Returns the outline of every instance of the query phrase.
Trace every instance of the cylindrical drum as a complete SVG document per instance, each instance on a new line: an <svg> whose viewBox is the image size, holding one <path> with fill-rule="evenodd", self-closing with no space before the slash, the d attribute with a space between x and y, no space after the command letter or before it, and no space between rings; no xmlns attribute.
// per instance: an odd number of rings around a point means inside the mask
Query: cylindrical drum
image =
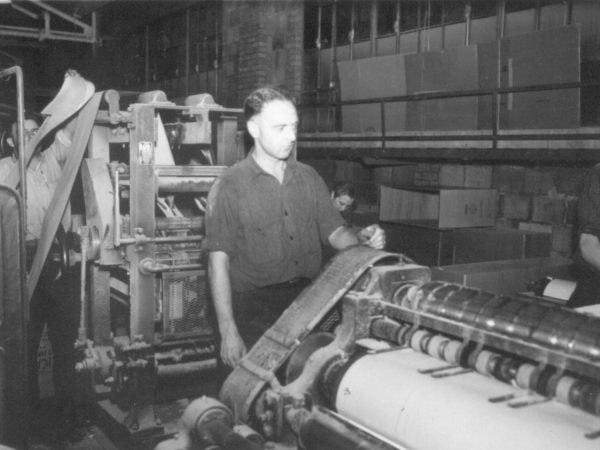
<svg viewBox="0 0 600 450"><path fill-rule="evenodd" d="M352 363L342 375L335 396L335 407L341 415L404 447L419 450L515 449L543 450L574 448L581 450L598 450L598 440L585 438L585 434L598 429L598 418L581 410L553 401L539 403L529 407L512 408L506 403L493 403L488 399L514 393L526 394L517 388L474 372L438 378L418 372L424 369L439 367L440 361L407 348L363 356ZM520 396L519 401L527 397Z"/></svg>

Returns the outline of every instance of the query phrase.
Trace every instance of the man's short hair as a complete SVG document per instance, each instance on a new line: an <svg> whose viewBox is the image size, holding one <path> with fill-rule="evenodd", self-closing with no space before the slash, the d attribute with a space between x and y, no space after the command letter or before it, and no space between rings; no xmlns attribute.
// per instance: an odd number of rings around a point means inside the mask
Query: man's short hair
<svg viewBox="0 0 600 450"><path fill-rule="evenodd" d="M355 189L353 184L349 182L341 182L334 185L333 190L332 189L334 198L339 197L343 195L347 195L349 197L353 199L355 198Z"/></svg>
<svg viewBox="0 0 600 450"><path fill-rule="evenodd" d="M24 118L23 116L24 121L29 120L31 120L37 123L38 127L41 125L41 121L40 117L36 114L29 112L24 112ZM11 135L14 139L17 136L12 136L12 130L16 128L17 124L17 120L16 118L12 121L10 129Z"/></svg>
<svg viewBox="0 0 600 450"><path fill-rule="evenodd" d="M271 86L266 86L254 90L249 94L244 102L244 114L246 121L250 120L254 116L261 113L264 105L276 100L288 101L295 105L295 100L289 92L283 88Z"/></svg>

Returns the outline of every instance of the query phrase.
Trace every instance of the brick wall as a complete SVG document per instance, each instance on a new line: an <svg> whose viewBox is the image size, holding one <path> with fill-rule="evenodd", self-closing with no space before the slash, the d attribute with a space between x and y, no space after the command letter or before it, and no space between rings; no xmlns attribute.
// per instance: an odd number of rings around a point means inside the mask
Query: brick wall
<svg viewBox="0 0 600 450"><path fill-rule="evenodd" d="M223 66L235 68L226 75L228 104L240 106L248 93L257 87L267 84L283 86L296 95L301 89L303 45L303 4L289 0L282 0L275 2L269 1L247 2L225 2L223 18L224 26L223 57Z"/></svg>

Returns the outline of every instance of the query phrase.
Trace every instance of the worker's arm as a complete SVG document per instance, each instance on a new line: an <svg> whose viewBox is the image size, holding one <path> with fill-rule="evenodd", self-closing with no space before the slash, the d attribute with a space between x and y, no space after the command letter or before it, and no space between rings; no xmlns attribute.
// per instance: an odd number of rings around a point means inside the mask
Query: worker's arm
<svg viewBox="0 0 600 450"><path fill-rule="evenodd" d="M66 121L62 127L56 133L53 143L46 149L44 151L53 156L61 167L64 166L71 151L72 140L76 128L77 120L75 115Z"/></svg>
<svg viewBox="0 0 600 450"><path fill-rule="evenodd" d="M384 249L386 241L384 230L376 224L374 224L362 229L357 233L350 229L344 226L338 227L328 238L330 245L336 249L341 250L353 245L361 243L370 247L377 249Z"/></svg>
<svg viewBox="0 0 600 450"><path fill-rule="evenodd" d="M220 355L224 363L231 367L235 366L246 352L246 347L239 333L233 315L231 286L229 272L229 258L228 254L222 251L209 252L209 260L208 269L211 291L221 339Z"/></svg>
<svg viewBox="0 0 600 450"><path fill-rule="evenodd" d="M593 266L596 270L600 271L600 241L598 237L592 234L586 233L581 233L579 240L579 248L583 259Z"/></svg>

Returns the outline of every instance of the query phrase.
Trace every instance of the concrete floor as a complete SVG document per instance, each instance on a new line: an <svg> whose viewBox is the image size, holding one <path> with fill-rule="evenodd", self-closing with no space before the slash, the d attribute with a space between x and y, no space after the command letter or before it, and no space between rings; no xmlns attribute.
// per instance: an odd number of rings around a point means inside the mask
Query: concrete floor
<svg viewBox="0 0 600 450"><path fill-rule="evenodd" d="M177 431L177 422L190 400L204 395L216 398L220 387L226 374L212 371L194 379L196 388L180 390L176 389L182 381L168 383L164 391L171 398L178 398L182 400L169 400L165 398L154 407L154 415L160 419L160 436L149 430L134 435L122 424L126 422L127 412L120 410L117 405L107 400L103 400L75 406L58 402L54 396L42 399L32 413L25 450L145 450L154 448L157 442L170 436Z"/></svg>
<svg viewBox="0 0 600 450"><path fill-rule="evenodd" d="M31 422L28 428L26 450L65 450L88 449L93 450L97 449L116 450L107 439L97 441L96 437L101 435L100 430L92 423L90 411L79 408L66 407L57 403L55 397L40 400L39 404L31 414Z"/></svg>

